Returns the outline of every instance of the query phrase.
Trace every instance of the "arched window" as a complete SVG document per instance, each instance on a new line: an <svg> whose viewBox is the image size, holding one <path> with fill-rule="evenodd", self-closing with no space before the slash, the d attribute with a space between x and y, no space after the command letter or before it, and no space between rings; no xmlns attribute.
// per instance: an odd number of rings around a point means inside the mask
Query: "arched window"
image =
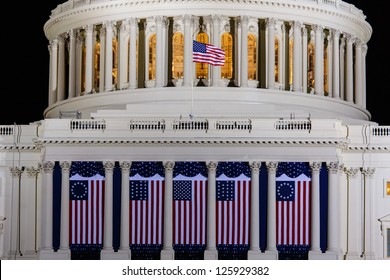
<svg viewBox="0 0 390 280"><path fill-rule="evenodd" d="M119 43L116 37L114 37L112 41L112 60L113 64L112 75L112 83L114 88L117 88L118 74L118 43Z"/></svg>
<svg viewBox="0 0 390 280"><path fill-rule="evenodd" d="M226 79L231 79L233 76L233 44L232 35L229 33L224 33L222 36L221 49L225 51L225 61L224 66L221 66L221 78Z"/></svg>
<svg viewBox="0 0 390 280"><path fill-rule="evenodd" d="M199 79L207 79L208 77L208 64L206 63L196 63L196 78ZM208 43L208 35L202 31L197 35L196 40L199 42L204 43Z"/></svg>
<svg viewBox="0 0 390 280"><path fill-rule="evenodd" d="M257 78L257 47L256 36L252 34L248 34L248 80L256 80Z"/></svg>
<svg viewBox="0 0 390 280"><path fill-rule="evenodd" d="M289 85L291 86L293 82L293 75L296 73L293 73L293 55L294 43L293 39L290 39L289 42Z"/></svg>
<svg viewBox="0 0 390 280"><path fill-rule="evenodd" d="M100 63L101 57L100 46L100 42L101 41L97 40L95 45L94 64L94 88L96 92L99 92L100 80Z"/></svg>
<svg viewBox="0 0 390 280"><path fill-rule="evenodd" d="M274 71L275 77L275 82L279 82L279 62L280 64L279 57L279 40L276 36L275 39L275 67Z"/></svg>
<svg viewBox="0 0 390 280"><path fill-rule="evenodd" d="M148 75L149 80L155 80L156 68L156 34L154 34L150 36L149 44L148 49L149 47L149 56L148 61L149 62L148 69Z"/></svg>
<svg viewBox="0 0 390 280"><path fill-rule="evenodd" d="M315 84L314 75L314 45L312 42L308 44L308 75L307 79L308 83L308 87L309 93L314 87L314 82Z"/></svg>
<svg viewBox="0 0 390 280"><path fill-rule="evenodd" d="M184 62L184 36L181 32L176 32L173 36L172 57L172 74L174 79L178 79L183 78Z"/></svg>

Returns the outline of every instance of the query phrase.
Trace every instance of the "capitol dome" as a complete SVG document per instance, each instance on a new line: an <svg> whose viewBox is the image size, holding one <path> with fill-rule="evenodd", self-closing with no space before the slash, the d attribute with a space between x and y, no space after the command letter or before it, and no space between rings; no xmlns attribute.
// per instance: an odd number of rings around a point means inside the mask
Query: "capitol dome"
<svg viewBox="0 0 390 280"><path fill-rule="evenodd" d="M372 31L362 11L352 5L342 1L272 0L267 1L235 0L217 1L195 0L156 0L152 1L134 0L72 0L57 6L44 26L44 31L50 43L50 74L48 107L44 113L45 118L56 118L71 112L77 112L84 118L95 118L120 115L125 116L149 116L155 113L166 116L271 117L338 118L348 122L370 121L370 113L366 110L365 59L367 47ZM215 66L205 63L193 62L193 40L221 48L226 53L224 66Z"/></svg>

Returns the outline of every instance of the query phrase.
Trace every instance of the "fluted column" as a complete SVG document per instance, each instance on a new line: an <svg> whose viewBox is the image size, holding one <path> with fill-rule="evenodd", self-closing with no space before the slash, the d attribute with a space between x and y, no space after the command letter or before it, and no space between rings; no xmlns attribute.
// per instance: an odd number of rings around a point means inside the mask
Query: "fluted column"
<svg viewBox="0 0 390 280"><path fill-rule="evenodd" d="M312 193L311 200L311 248L309 254L309 258L316 258L315 254L316 255L320 253L320 182L319 177L321 166L321 162L311 162L310 167L312 172L311 189L311 195Z"/></svg>
<svg viewBox="0 0 390 280"><path fill-rule="evenodd" d="M315 76L315 94L322 95L324 95L324 78L323 57L323 51L324 47L323 36L323 27L318 25L313 25L313 29L315 32L315 68L314 72Z"/></svg>
<svg viewBox="0 0 390 280"><path fill-rule="evenodd" d="M69 39L68 49L69 55L69 59L68 78L68 98L72 98L76 96L76 36L75 32L72 28L68 33Z"/></svg>
<svg viewBox="0 0 390 280"><path fill-rule="evenodd" d="M250 248L248 252L248 259L260 259L260 231L259 216L260 212L259 197L259 173L261 162L250 162L251 174L251 187L250 194L251 192L250 224Z"/></svg>
<svg viewBox="0 0 390 280"><path fill-rule="evenodd" d="M213 27L212 38L212 44L217 47L220 47L221 42L220 37L220 30L221 16L219 15L212 15L212 23ZM220 67L211 66L212 74L212 86L219 86L220 79L221 75Z"/></svg>
<svg viewBox="0 0 390 280"><path fill-rule="evenodd" d="M363 44L360 40L356 40L355 43L355 63L354 67L355 75L354 74L355 83L354 81L355 87L355 104L359 106L363 106L363 86L362 65L362 44Z"/></svg>
<svg viewBox="0 0 390 280"><path fill-rule="evenodd" d="M104 162L105 176L104 202L104 214L103 243L103 250L109 253L113 251L113 171L115 163L110 161L106 161L108 162Z"/></svg>
<svg viewBox="0 0 390 280"><path fill-rule="evenodd" d="M276 249L276 174L278 163L276 162L267 162L268 176L267 211L267 248L266 252L269 256L270 259L277 259L278 253Z"/></svg>
<svg viewBox="0 0 390 280"><path fill-rule="evenodd" d="M307 76L308 70L307 66L308 48L308 34L307 30L305 26L303 26L302 29L302 75L302 92L307 93L307 84L308 80Z"/></svg>
<svg viewBox="0 0 390 280"><path fill-rule="evenodd" d="M20 254L20 214L21 216L20 209L20 186L21 176L23 172L23 168L19 167L11 167L10 172L12 176L12 184L11 186L12 190L11 194L12 194L11 200L12 198L11 206L12 204L12 215L10 220L11 228L11 237L12 235L10 246L10 258L13 259L15 258L16 254Z"/></svg>
<svg viewBox="0 0 390 280"><path fill-rule="evenodd" d="M333 57L332 55L333 61L332 82L332 97L335 98L339 99L340 97L340 45L340 31L338 30L332 30L332 34L333 38L332 42L333 44Z"/></svg>
<svg viewBox="0 0 390 280"><path fill-rule="evenodd" d="M346 43L345 36L344 36L340 38L340 47L339 45L340 53L340 57L339 61L340 69L340 87L339 85L340 93L340 97L342 100L346 100L345 87L345 45Z"/></svg>
<svg viewBox="0 0 390 280"><path fill-rule="evenodd" d="M240 17L241 29L241 70L240 68L241 78L240 77L241 82L240 87L248 87L248 29L249 17L247 16L242 16Z"/></svg>
<svg viewBox="0 0 390 280"><path fill-rule="evenodd" d="M368 168L362 168L361 170L363 177L363 202L364 200L363 209L363 253L363 257L366 259L373 260L378 256L375 256L375 243L374 238L375 236L371 234L372 230L375 226L375 222L376 222L373 218L373 207L372 203L373 191L373 176L375 172L375 168L366 167Z"/></svg>
<svg viewBox="0 0 390 280"><path fill-rule="evenodd" d="M62 173L61 182L62 182L61 187L61 223L60 230L61 228L60 235L60 250L69 250L69 186L70 182L69 179L69 175L71 164L68 160L60 163Z"/></svg>
<svg viewBox="0 0 390 280"><path fill-rule="evenodd" d="M129 25L128 21L122 21L121 26L120 24L119 39L119 56L118 60L119 64L118 87L120 89L125 89L127 86L127 76L128 51L128 44L127 39L126 39L129 32Z"/></svg>
<svg viewBox="0 0 390 280"><path fill-rule="evenodd" d="M137 76L136 78L137 70L137 42L138 24L138 20L135 18L131 18L129 19L130 27L130 35L129 66L129 88L134 90L137 86Z"/></svg>
<svg viewBox="0 0 390 280"><path fill-rule="evenodd" d="M174 162L164 162L165 174L165 184L164 205L165 209L164 210L163 233L163 249L161 253L161 259L166 260L173 260L174 254L172 244L172 213L173 191L173 174Z"/></svg>
<svg viewBox="0 0 390 280"><path fill-rule="evenodd" d="M65 39L63 36L59 36L58 39L58 75L57 79L58 83L57 97L57 101L61 101L65 99Z"/></svg>
<svg viewBox="0 0 390 280"><path fill-rule="evenodd" d="M156 80L155 87L163 87L164 74L163 59L164 52L163 41L164 34L163 33L163 24L165 24L166 18L162 16L158 16L154 19L156 19Z"/></svg>
<svg viewBox="0 0 390 280"><path fill-rule="evenodd" d="M113 79L112 73L113 67L113 28L115 23L109 21L104 24L105 28L105 81L105 85L104 90L107 91L112 91L113 89L113 83L112 79Z"/></svg>
<svg viewBox="0 0 390 280"><path fill-rule="evenodd" d="M204 254L204 260L218 260L218 254L216 248L216 172L218 163L212 161L207 163L208 172L207 203L207 247Z"/></svg>
<svg viewBox="0 0 390 280"><path fill-rule="evenodd" d="M183 85L186 86L191 86L192 80L193 80L192 69L191 70L192 64L192 36L191 27L193 20L193 16L189 15L185 15L183 16L184 28L184 62Z"/></svg>
<svg viewBox="0 0 390 280"><path fill-rule="evenodd" d="M267 88L270 89L275 89L275 29L276 19L272 18L268 18L266 21L266 25L268 32L268 53L267 66L268 64L267 71Z"/></svg>
<svg viewBox="0 0 390 280"><path fill-rule="evenodd" d="M340 219L340 206L339 177L338 178L339 170L339 164L336 162L331 162L327 164L328 174L328 224L327 248L326 255L333 255L332 259L338 259L341 257L340 236L340 232L339 232L341 220Z"/></svg>
<svg viewBox="0 0 390 280"><path fill-rule="evenodd" d="M300 91L302 88L300 82L300 76L302 72L302 69L300 69L301 64L300 61L301 48L302 46L301 44L302 40L301 36L302 32L301 33L302 23L300 22L295 21L292 23L293 33L293 62L292 60L293 68L293 81L292 90L295 91Z"/></svg>
<svg viewBox="0 0 390 280"><path fill-rule="evenodd" d="M86 32L85 39L85 49L86 47L85 56L85 93L88 94L92 92L92 87L93 81L92 77L93 69L93 39L93 25L87 25L85 28L85 34Z"/></svg>
<svg viewBox="0 0 390 280"><path fill-rule="evenodd" d="M120 236L120 250L124 252L128 252L130 257L130 245L129 212L129 202L130 198L129 179L129 175L131 166L131 162L124 161L120 163L122 177L121 188L121 213Z"/></svg>
<svg viewBox="0 0 390 280"><path fill-rule="evenodd" d="M49 161L43 163L43 169L44 173L42 185L42 192L41 196L42 208L41 206L42 214L42 219L41 242L41 258L47 259L43 256L47 253L53 252L53 244L52 240L53 230L53 177L54 163Z"/></svg>
<svg viewBox="0 0 390 280"><path fill-rule="evenodd" d="M347 197L348 201L347 218L348 219L347 223L347 244L346 259L360 259L360 254L362 253L361 242L362 235L361 232L361 209L360 180L358 180L358 176L359 168L350 168L345 170L347 177Z"/></svg>
<svg viewBox="0 0 390 280"><path fill-rule="evenodd" d="M57 90L58 84L57 77L58 57L58 39L54 39L50 41L49 53L50 51L50 70L49 77L50 75L49 84L49 93L48 103L49 107L57 102Z"/></svg>
<svg viewBox="0 0 390 280"><path fill-rule="evenodd" d="M362 49L362 94L363 98L362 103L363 108L366 108L366 62L367 48L368 50L367 44L363 44Z"/></svg>
<svg viewBox="0 0 390 280"><path fill-rule="evenodd" d="M346 37L346 86L346 101L352 102L354 101L353 92L354 88L353 87L353 44L354 40L351 35L347 34Z"/></svg>

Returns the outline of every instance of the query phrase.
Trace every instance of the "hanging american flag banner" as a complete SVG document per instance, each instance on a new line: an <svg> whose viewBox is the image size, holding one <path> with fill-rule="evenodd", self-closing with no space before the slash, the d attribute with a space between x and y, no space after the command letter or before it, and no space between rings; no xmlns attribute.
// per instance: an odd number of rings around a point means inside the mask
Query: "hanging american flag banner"
<svg viewBox="0 0 390 280"><path fill-rule="evenodd" d="M173 217L174 221L173 226L173 243L179 245L206 245L206 210L207 178L199 174L194 177L186 177L182 175L176 176L173 181Z"/></svg>
<svg viewBox="0 0 390 280"><path fill-rule="evenodd" d="M130 178L130 203L129 207L130 225L130 244L137 245L162 244L163 220L163 211L164 207L163 203L164 191L164 178L157 174L151 177L143 177L138 174Z"/></svg>
<svg viewBox="0 0 390 280"><path fill-rule="evenodd" d="M222 175L216 179L216 187L217 203L216 207L217 225L217 244L240 245L249 245L250 221L250 178L242 174L235 178L230 178Z"/></svg>
<svg viewBox="0 0 390 280"><path fill-rule="evenodd" d="M94 176L92 177L82 177L79 175L75 175L70 178L70 243L75 245L82 244L103 244L103 220L104 198L104 192L105 184L104 177L98 174Z"/></svg>
<svg viewBox="0 0 390 280"><path fill-rule="evenodd" d="M310 203L311 179L304 174L302 174L295 178L291 178L284 174L276 179L276 215L277 226L276 230L277 240L277 245L310 245Z"/></svg>

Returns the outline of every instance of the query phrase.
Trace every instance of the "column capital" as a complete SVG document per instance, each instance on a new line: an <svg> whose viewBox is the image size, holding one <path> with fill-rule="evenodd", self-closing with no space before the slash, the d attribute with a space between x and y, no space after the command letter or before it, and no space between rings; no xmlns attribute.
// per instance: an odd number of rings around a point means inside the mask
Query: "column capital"
<svg viewBox="0 0 390 280"><path fill-rule="evenodd" d="M302 27L303 23L299 21L294 21L290 22L290 23L294 30L300 30Z"/></svg>
<svg viewBox="0 0 390 280"><path fill-rule="evenodd" d="M58 38L56 38L51 40L50 39L49 46L50 44L50 48L58 47L59 41L58 43Z"/></svg>
<svg viewBox="0 0 390 280"><path fill-rule="evenodd" d="M319 25L313 25L312 27L313 31L317 33L318 32L323 32L323 28L324 30L323 26Z"/></svg>
<svg viewBox="0 0 390 280"><path fill-rule="evenodd" d="M268 18L265 20L266 26L266 27L273 26L276 24L276 19L274 18Z"/></svg>
<svg viewBox="0 0 390 280"><path fill-rule="evenodd" d="M211 16L211 18L213 22L214 23L218 23L216 22L220 23L222 20L222 16L220 15L215 14Z"/></svg>
<svg viewBox="0 0 390 280"><path fill-rule="evenodd" d="M362 174L366 177L371 177L375 172L376 171L375 168L371 168L369 167L363 168L363 166L360 170Z"/></svg>
<svg viewBox="0 0 390 280"><path fill-rule="evenodd" d="M128 21L130 25L130 27L132 27L137 26L139 21L138 20L137 18L133 17L132 17L128 19Z"/></svg>
<svg viewBox="0 0 390 280"><path fill-rule="evenodd" d="M362 46L362 53L365 57L366 56L368 49L368 47L366 43L365 42Z"/></svg>
<svg viewBox="0 0 390 280"><path fill-rule="evenodd" d="M26 171L28 175L28 176L32 177L36 177L39 173L42 170L38 167L39 168L32 167L28 167L27 166Z"/></svg>
<svg viewBox="0 0 390 280"><path fill-rule="evenodd" d="M10 167L10 171L13 177L20 177L23 172L23 168L21 167Z"/></svg>
<svg viewBox="0 0 390 280"><path fill-rule="evenodd" d="M322 163L320 162L310 162L310 167L312 171L313 172L318 173L320 171Z"/></svg>
<svg viewBox="0 0 390 280"><path fill-rule="evenodd" d="M345 167L344 170L344 171L348 177L354 177L352 178L356 177L359 171L359 168L352 167L350 168Z"/></svg>
<svg viewBox="0 0 390 280"><path fill-rule="evenodd" d="M183 15L182 18L182 19L185 24L187 23L187 24L192 22L194 18L192 15L185 14L187 15Z"/></svg>
<svg viewBox="0 0 390 280"><path fill-rule="evenodd" d="M49 173L53 172L54 167L54 163L50 161L46 161L48 162L43 162L42 166L44 173Z"/></svg>
<svg viewBox="0 0 390 280"><path fill-rule="evenodd" d="M261 166L261 162L252 161L254 162L250 162L249 165L251 169L252 172L255 173L259 173L260 168Z"/></svg>
<svg viewBox="0 0 390 280"><path fill-rule="evenodd" d="M163 162L163 165L165 169L165 171L172 172L175 164L175 162L171 161L166 161L168 162Z"/></svg>
<svg viewBox="0 0 390 280"><path fill-rule="evenodd" d="M241 15L239 19L241 24L248 24L249 22L250 17L245 15L242 16Z"/></svg>
<svg viewBox="0 0 390 280"><path fill-rule="evenodd" d="M105 171L109 171L112 172L115 166L115 162L111 161L106 161L104 162L103 163L103 164Z"/></svg>
<svg viewBox="0 0 390 280"><path fill-rule="evenodd" d="M268 162L266 163L267 167L269 173L276 173L277 167L278 167L278 163L276 162Z"/></svg>
<svg viewBox="0 0 390 280"><path fill-rule="evenodd" d="M120 168L123 169L121 170L126 172L130 170L132 163L127 161L124 161L120 162Z"/></svg>
<svg viewBox="0 0 390 280"><path fill-rule="evenodd" d="M218 162L212 161L208 161L210 162L206 162L206 166L207 166L209 172L216 172L217 166L218 166Z"/></svg>
<svg viewBox="0 0 390 280"><path fill-rule="evenodd" d="M89 25L84 26L84 29L87 33L90 32L92 33L93 31L93 25L91 24L87 24Z"/></svg>
<svg viewBox="0 0 390 280"><path fill-rule="evenodd" d="M341 34L340 30L336 29L331 29L331 32L333 36L333 38L335 38L339 39L339 38Z"/></svg>
<svg viewBox="0 0 390 280"><path fill-rule="evenodd" d="M329 173L333 174L337 174L339 170L339 163L337 162L331 162L327 163L327 168L329 172Z"/></svg>
<svg viewBox="0 0 390 280"><path fill-rule="evenodd" d="M64 161L60 163L60 164L62 171L67 172L69 172L71 167L71 162L69 161Z"/></svg>

